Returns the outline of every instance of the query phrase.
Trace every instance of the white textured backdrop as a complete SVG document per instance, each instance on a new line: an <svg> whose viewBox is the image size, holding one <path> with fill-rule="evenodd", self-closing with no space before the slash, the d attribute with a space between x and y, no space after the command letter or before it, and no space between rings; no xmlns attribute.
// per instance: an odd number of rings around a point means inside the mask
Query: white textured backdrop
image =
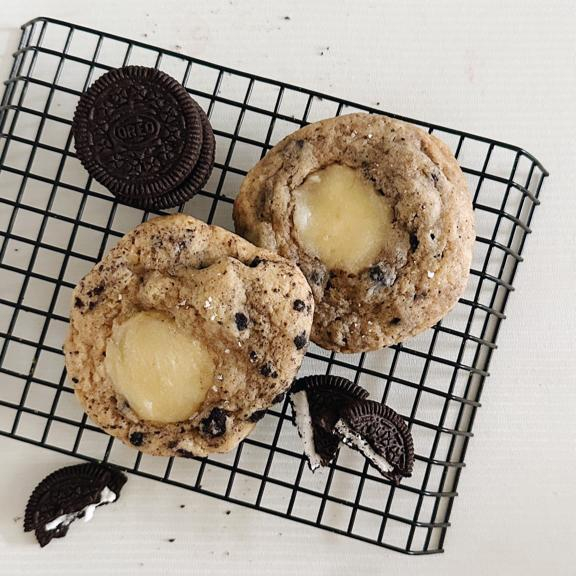
<svg viewBox="0 0 576 576"><path fill-rule="evenodd" d="M575 575L574 556L576 496L576 307L574 303L576 223L576 141L572 133L576 125L576 4L570 1L417 2L359 1L157 1L119 2L115 0L3 0L0 17L0 76L6 79L21 23L38 15L52 16L170 48L196 57L327 92L395 112L517 144L535 154L550 171L520 269L486 387L453 512L444 556L412 558L132 476L119 503L99 512L90 526L74 525L68 537L41 551L21 529L20 517L28 494L43 476L72 459L7 439L0 440L0 575L39 574L237 574L401 574L534 574Z"/></svg>

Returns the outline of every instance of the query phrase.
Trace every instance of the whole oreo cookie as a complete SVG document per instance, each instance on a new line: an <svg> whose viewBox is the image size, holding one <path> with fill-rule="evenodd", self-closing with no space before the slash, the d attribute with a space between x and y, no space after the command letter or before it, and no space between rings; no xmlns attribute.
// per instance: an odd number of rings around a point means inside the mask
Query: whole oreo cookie
<svg viewBox="0 0 576 576"><path fill-rule="evenodd" d="M200 176L207 171L205 165L213 155L213 136L206 128L207 119L199 107L182 86L172 77L156 69L137 66L129 66L105 73L81 97L76 110L72 127L78 157L89 173L122 201L135 206L162 208L175 205L189 198L199 187L186 186L176 193L176 189L198 172ZM208 135L208 144L203 145L204 135ZM194 183L203 179L196 175Z"/></svg>
<svg viewBox="0 0 576 576"><path fill-rule="evenodd" d="M367 398L369 392L345 378L328 375L316 375L302 378L295 381L291 389L290 398L296 426L303 441L304 449L310 467L313 471L320 466L325 466L335 457L340 443L340 437L334 433L334 427L341 416L342 411L352 403Z"/></svg>
<svg viewBox="0 0 576 576"><path fill-rule="evenodd" d="M414 458L414 450L412 437L405 422L402 417L389 407L374 401L364 399L350 404L342 410L341 417L335 425L335 431L346 445L362 453L381 474L394 482L398 484L401 478L410 476L413 468Z"/></svg>
<svg viewBox="0 0 576 576"><path fill-rule="evenodd" d="M44 547L54 538L60 538L66 536L70 524L79 517L90 521L96 507L116 501L127 479L125 475L119 471L101 464L89 463L66 467L58 470L46 477L35 489L30 497L25 511L24 528L26 532L34 530L40 546Z"/></svg>

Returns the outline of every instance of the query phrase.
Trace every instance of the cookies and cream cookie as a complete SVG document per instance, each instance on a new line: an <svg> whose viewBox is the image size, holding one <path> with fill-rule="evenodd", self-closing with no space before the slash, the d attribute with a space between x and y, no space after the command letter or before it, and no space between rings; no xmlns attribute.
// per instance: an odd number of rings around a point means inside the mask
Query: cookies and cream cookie
<svg viewBox="0 0 576 576"><path fill-rule="evenodd" d="M468 278L474 239L474 223L471 198L456 159L442 141L413 126L384 116L356 113L311 124L289 135L271 150L246 176L234 206L234 219L237 232L255 244L274 251L298 264L312 288L316 305L311 339L320 346L340 352L369 351L402 341L433 325L451 309L464 289Z"/></svg>
<svg viewBox="0 0 576 576"><path fill-rule="evenodd" d="M311 328L314 304L311 290L297 266L276 254L255 246L225 229L207 225L189 216L179 214L150 220L123 237L105 258L90 271L74 290L69 333L65 346L66 365L76 393L87 414L105 431L150 454L199 456L233 449L251 430L264 411L288 389L302 361Z"/></svg>

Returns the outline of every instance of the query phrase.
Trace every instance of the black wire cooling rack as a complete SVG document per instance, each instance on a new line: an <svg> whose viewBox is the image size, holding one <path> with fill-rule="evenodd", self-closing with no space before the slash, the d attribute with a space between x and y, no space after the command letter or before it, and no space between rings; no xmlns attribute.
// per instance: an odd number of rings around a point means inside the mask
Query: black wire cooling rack
<svg viewBox="0 0 576 576"><path fill-rule="evenodd" d="M210 116L217 140L216 167L204 191L178 209L230 229L233 200L243 176L280 138L311 121L353 111L381 111L301 88L244 73L117 36L47 18L38 18L25 25L0 107L0 221L1 247L0 340L0 434L88 460L106 461L128 471L406 553L425 554L442 551L449 518L488 367L507 302L543 180L549 174L535 158L520 148L452 129L403 118L433 132L451 146L466 175L474 200L478 233L469 287L454 310L438 325L408 342L375 353L348 355L329 353L312 345L300 374L331 373L355 380L404 416L411 429L417 454L413 476L395 488L354 452L344 449L330 467L312 474L307 468L287 404L270 411L251 436L233 453L198 459L171 459L146 456L102 433L83 414L66 379L61 348L67 327L68 307L74 285L126 231L155 214L123 206L85 172L74 154L70 125L78 97L99 75L116 66L138 64L157 67L179 79Z"/></svg>

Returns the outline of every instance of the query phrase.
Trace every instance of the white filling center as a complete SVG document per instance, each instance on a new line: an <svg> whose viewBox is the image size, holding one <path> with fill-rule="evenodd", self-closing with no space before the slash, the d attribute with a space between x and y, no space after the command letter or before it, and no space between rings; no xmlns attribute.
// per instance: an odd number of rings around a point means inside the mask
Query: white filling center
<svg viewBox="0 0 576 576"><path fill-rule="evenodd" d="M394 466L388 462L385 458L376 452L369 443L348 427L348 426L341 418L335 425L336 431L341 435L344 443L358 450L376 466L380 470L385 474L394 470Z"/></svg>
<svg viewBox="0 0 576 576"><path fill-rule="evenodd" d="M100 506L100 505L114 502L118 496L106 486L100 493L100 497L98 502L87 506L78 512L62 515L53 520L45 525L45 530L50 531L54 530L62 524L66 526L68 525L77 518L84 514L83 518L85 522L89 522L93 518L96 507Z"/></svg>
<svg viewBox="0 0 576 576"><path fill-rule="evenodd" d="M294 190L295 203L293 219L299 242L308 253L317 257L330 269L339 269L354 273L376 262L382 250L395 241L392 232L393 210L385 199L359 171L343 165L333 164L308 176L302 184Z"/></svg>
<svg viewBox="0 0 576 576"><path fill-rule="evenodd" d="M303 443L304 451L309 460L311 470L313 471L321 466L321 459L315 448L312 423L306 391L302 390L291 394L291 398L297 429L301 437Z"/></svg>
<svg viewBox="0 0 576 576"><path fill-rule="evenodd" d="M107 344L105 366L113 386L129 403L136 414L142 419L160 422L175 422L185 420L199 409L214 379L214 361L203 343L180 330L171 318L151 312L139 312L120 325L115 326Z"/></svg>

